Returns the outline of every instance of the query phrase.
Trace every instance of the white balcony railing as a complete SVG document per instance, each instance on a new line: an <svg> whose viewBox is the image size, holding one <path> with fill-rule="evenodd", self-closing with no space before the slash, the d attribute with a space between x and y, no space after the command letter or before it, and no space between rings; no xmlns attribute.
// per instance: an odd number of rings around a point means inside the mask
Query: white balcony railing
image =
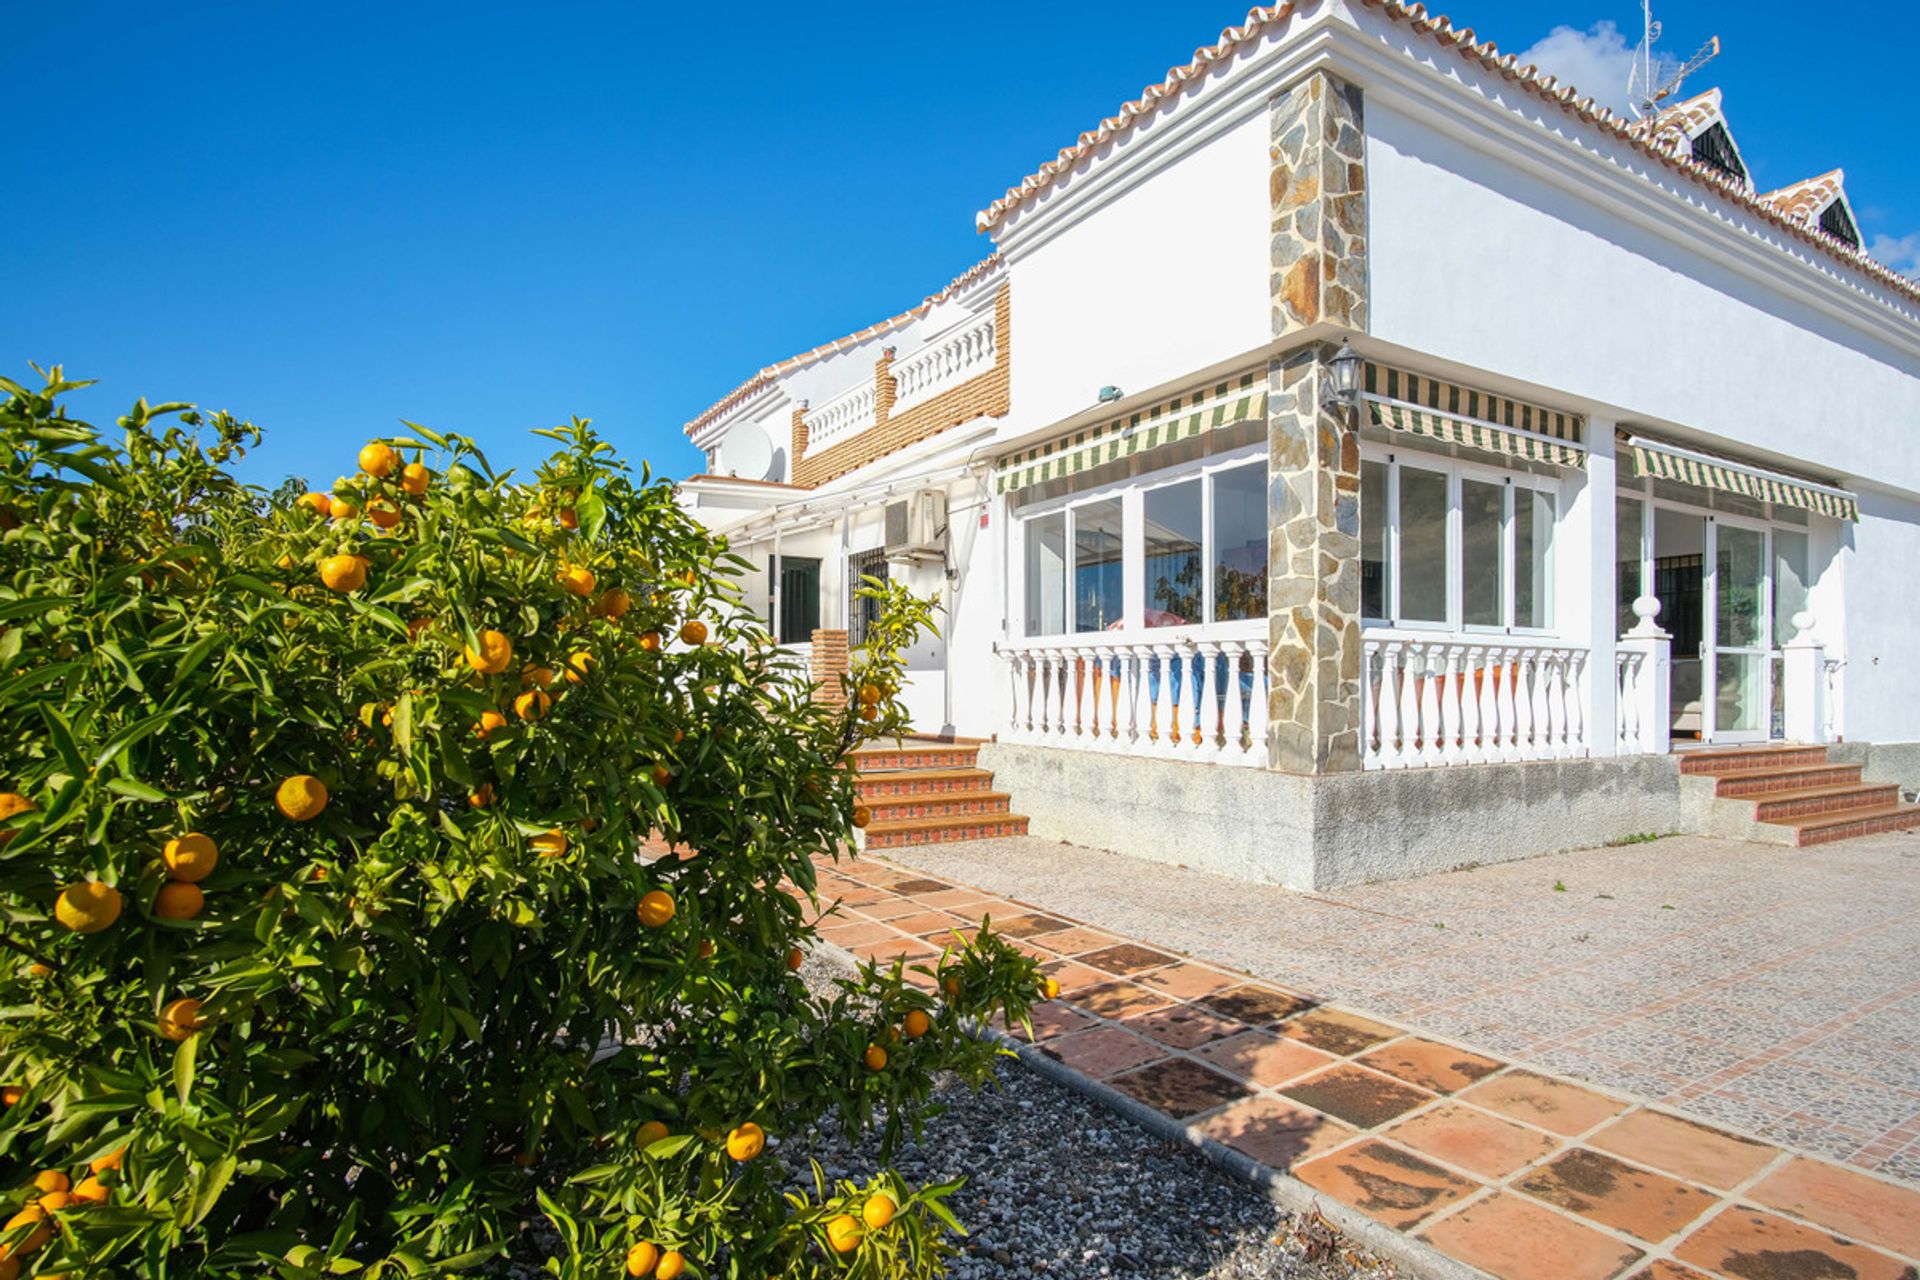
<svg viewBox="0 0 1920 1280"><path fill-rule="evenodd" d="M1381 769L1582 757L1589 754L1588 728L1584 721L1588 650L1556 641L1503 636L1484 639L1368 635L1363 641L1362 768Z"/></svg>
<svg viewBox="0 0 1920 1280"><path fill-rule="evenodd" d="M923 349L894 363L890 369L895 382L894 413L992 369L996 356L996 330L994 313L988 312L969 321L940 337Z"/></svg>
<svg viewBox="0 0 1920 1280"><path fill-rule="evenodd" d="M1261 767L1266 765L1267 651L1266 620L1169 638L1136 633L1124 638L1105 633L1026 640L1000 651L1008 666L1012 694L1007 741L1169 759Z"/></svg>
<svg viewBox="0 0 1920 1280"><path fill-rule="evenodd" d="M832 399L816 409L808 409L804 420L807 430L807 450L812 452L854 435L872 426L876 419L875 387L870 377L867 381Z"/></svg>

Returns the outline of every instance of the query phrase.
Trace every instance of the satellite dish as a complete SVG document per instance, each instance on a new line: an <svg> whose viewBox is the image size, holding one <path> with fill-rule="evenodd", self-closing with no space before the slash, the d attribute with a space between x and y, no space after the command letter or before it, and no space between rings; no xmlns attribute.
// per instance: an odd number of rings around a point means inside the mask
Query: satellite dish
<svg viewBox="0 0 1920 1280"><path fill-rule="evenodd" d="M725 473L738 478L758 480L770 480L776 478L772 472L775 459L773 445L761 428L754 424L743 424L728 436L721 446L720 463Z"/></svg>

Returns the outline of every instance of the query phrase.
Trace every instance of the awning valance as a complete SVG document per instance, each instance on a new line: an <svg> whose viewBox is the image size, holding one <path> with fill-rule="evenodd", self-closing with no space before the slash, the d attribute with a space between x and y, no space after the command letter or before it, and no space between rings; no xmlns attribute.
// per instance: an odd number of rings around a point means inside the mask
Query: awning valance
<svg viewBox="0 0 1920 1280"><path fill-rule="evenodd" d="M1249 373L1082 430L1002 459L997 470L997 491L1007 493L1091 469L1228 426L1264 419L1267 395L1263 373Z"/></svg>
<svg viewBox="0 0 1920 1280"><path fill-rule="evenodd" d="M1371 362L1364 369L1364 394L1368 421L1375 426L1420 436L1505 458L1542 462L1565 467L1582 467L1585 460L1584 423L1580 416L1499 396Z"/></svg>
<svg viewBox="0 0 1920 1280"><path fill-rule="evenodd" d="M1756 467L1636 436L1625 440L1633 458L1635 476L1652 477L1708 490L1745 496L1750 499L1794 507L1849 521L1859 520L1857 497L1852 493L1814 481Z"/></svg>

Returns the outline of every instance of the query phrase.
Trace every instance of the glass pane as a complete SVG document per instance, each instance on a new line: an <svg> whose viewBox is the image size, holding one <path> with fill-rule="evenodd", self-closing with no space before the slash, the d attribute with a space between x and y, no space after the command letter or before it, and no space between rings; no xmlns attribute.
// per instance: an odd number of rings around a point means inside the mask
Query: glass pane
<svg viewBox="0 0 1920 1280"><path fill-rule="evenodd" d="M1463 617L1465 625L1504 626L1503 609L1504 574L1501 533L1505 493L1503 486L1463 479L1461 489L1463 546L1459 569Z"/></svg>
<svg viewBox="0 0 1920 1280"><path fill-rule="evenodd" d="M1642 574L1644 550L1643 543L1643 525L1644 505L1642 500L1620 497L1616 499L1617 615L1618 634L1624 634L1635 626L1638 620L1631 610L1632 602L1644 592Z"/></svg>
<svg viewBox="0 0 1920 1280"><path fill-rule="evenodd" d="M1541 491L1515 488L1514 493L1514 546L1513 569L1515 588L1514 625L1518 627L1551 628L1553 619L1552 543L1554 526L1555 495Z"/></svg>
<svg viewBox="0 0 1920 1280"><path fill-rule="evenodd" d="M1080 632L1103 630L1121 623L1123 581L1121 500L1113 498L1077 506L1072 509L1074 537L1074 630Z"/></svg>
<svg viewBox="0 0 1920 1280"><path fill-rule="evenodd" d="M1764 557L1765 534L1722 524L1716 530L1716 649L1758 647L1762 642L1761 596L1765 570Z"/></svg>
<svg viewBox="0 0 1920 1280"><path fill-rule="evenodd" d="M1795 615L1807 609L1809 582L1809 557L1807 535L1803 532L1776 529L1772 534L1774 548L1773 619L1772 641L1775 648L1781 647L1795 636L1798 629L1791 623Z"/></svg>
<svg viewBox="0 0 1920 1280"><path fill-rule="evenodd" d="M820 560L816 558L782 557L780 561L778 639L781 644L803 644L811 642L813 631L820 627Z"/></svg>
<svg viewBox="0 0 1920 1280"><path fill-rule="evenodd" d="M1030 519L1025 522L1025 541L1026 627L1028 635L1057 635L1065 630L1066 566L1065 512Z"/></svg>
<svg viewBox="0 0 1920 1280"><path fill-rule="evenodd" d="M1766 726L1766 707L1763 702L1763 663L1771 660L1761 654L1718 651L1716 655L1716 709L1715 732L1720 734L1761 730Z"/></svg>
<svg viewBox="0 0 1920 1280"><path fill-rule="evenodd" d="M1442 622L1447 619L1447 477L1443 474L1402 466L1399 476L1399 526L1400 620Z"/></svg>
<svg viewBox="0 0 1920 1280"><path fill-rule="evenodd" d="M1364 618L1387 619L1391 590L1391 569L1387 552L1387 530L1392 518L1388 506L1388 463L1363 460L1361 474L1360 524L1361 534L1361 611Z"/></svg>
<svg viewBox="0 0 1920 1280"><path fill-rule="evenodd" d="M1182 626L1202 620L1201 481L1197 479L1148 491L1144 496L1145 543L1145 626Z"/></svg>
<svg viewBox="0 0 1920 1280"><path fill-rule="evenodd" d="M1268 546L1265 496L1266 466L1263 462L1219 472L1213 477L1211 558L1213 567L1214 617L1216 621L1263 618L1267 615Z"/></svg>

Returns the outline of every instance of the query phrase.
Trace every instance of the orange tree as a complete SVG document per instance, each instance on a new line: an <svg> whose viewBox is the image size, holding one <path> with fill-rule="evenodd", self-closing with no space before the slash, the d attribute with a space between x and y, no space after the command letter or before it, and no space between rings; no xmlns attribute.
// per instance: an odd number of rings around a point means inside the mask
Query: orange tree
<svg viewBox="0 0 1920 1280"><path fill-rule="evenodd" d="M274 504L225 469L258 434L230 417L141 402L111 436L66 415L59 369L38 390L0 381L0 1124L0 1276L422 1275L536 1257L556 1276L936 1276L950 1251L949 1186L910 1188L886 1168L836 1186L783 1158L828 1120L893 1140L923 1117L936 1069L985 1078L995 1051L967 1032L979 1019L1022 1018L1044 984L1032 960L986 934L921 972L868 966L820 996L796 972L811 930L815 854L844 847L861 821L846 756L865 736L901 729L899 649L929 622L928 607L894 589L839 708L825 706L739 601L742 561L678 509L670 485L628 471L582 421L548 432L556 451L525 483L495 474L469 441L424 430L368 445L333 488Z"/></svg>

